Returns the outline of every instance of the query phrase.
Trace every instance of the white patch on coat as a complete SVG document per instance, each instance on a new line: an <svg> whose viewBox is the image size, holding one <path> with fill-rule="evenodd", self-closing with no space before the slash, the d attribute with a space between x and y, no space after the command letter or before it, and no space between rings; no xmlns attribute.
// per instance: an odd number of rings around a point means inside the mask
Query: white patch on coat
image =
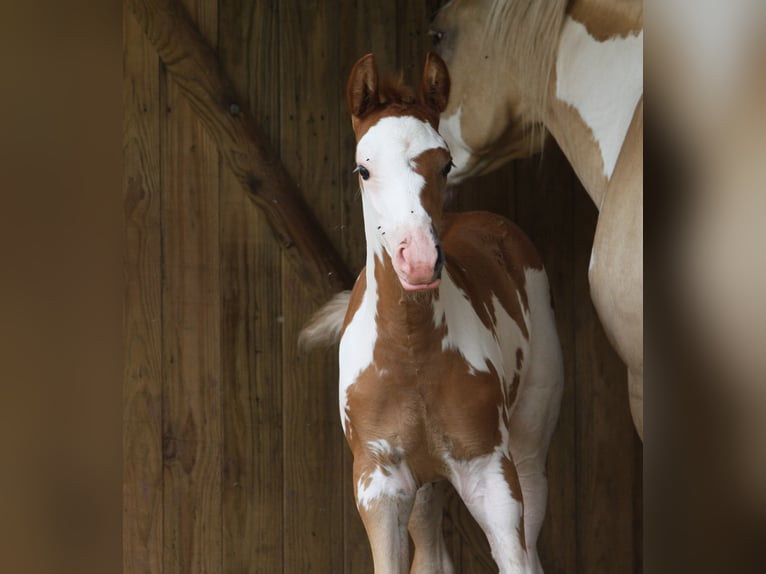
<svg viewBox="0 0 766 574"><path fill-rule="evenodd" d="M474 151L463 141L461 124L462 114L462 105L460 105L455 113L448 116L442 116L439 126L439 131L449 147L452 157L453 162L455 166L448 176L451 183L456 183L462 180L462 176L468 166L470 158L474 155Z"/></svg>
<svg viewBox="0 0 766 574"><path fill-rule="evenodd" d="M384 438L367 442L367 448L373 459L389 461L378 465L370 472L362 475L357 482L357 492L356 497L357 505L364 507L367 511L373 502L381 497L393 498L414 496L417 488L414 478L406 462L403 458L403 450L399 447L393 448Z"/></svg>
<svg viewBox="0 0 766 574"><path fill-rule="evenodd" d="M372 251L380 257L382 248L393 258L393 250L414 228L422 228L431 233L431 220L421 203L421 193L425 184L424 177L415 171L414 159L427 150L447 147L443 139L429 123L410 116L400 117L385 117L372 126L357 143L356 162L367 169L370 175L367 180L360 179L368 253Z"/></svg>
<svg viewBox="0 0 766 574"><path fill-rule="evenodd" d="M590 273L593 267L595 260L595 245L594 245L591 251L589 262L588 271Z"/></svg>
<svg viewBox="0 0 766 574"><path fill-rule="evenodd" d="M639 34L613 38L600 42L591 36L584 25L568 16L563 27L556 66L557 82L555 97L575 108L583 120L590 128L601 152L604 172L607 179L611 177L636 107L643 93L643 29Z"/></svg>
<svg viewBox="0 0 766 574"><path fill-rule="evenodd" d="M434 323L438 327L446 322L447 332L442 342L442 350L456 350L462 355L473 371L489 372L488 362L493 365L502 381L510 381L515 368L515 356L517 349L525 344L525 339L517 323L506 311L496 296L492 295L491 310L497 320L493 330L487 329L475 311L466 293L456 286L446 267L443 272L438 298L433 301ZM526 315L523 321L528 322Z"/></svg>
<svg viewBox="0 0 766 574"><path fill-rule="evenodd" d="M378 296L374 273L374 258L371 265L368 257L368 263L366 271L366 289L359 307L343 333L339 348L339 403L341 421L344 433L346 433L349 416L347 408L347 394L349 389L356 381L359 375L373 363L373 353L377 337L377 328L375 320Z"/></svg>
<svg viewBox="0 0 766 574"><path fill-rule="evenodd" d="M378 439L367 442L367 451L371 453L375 458L387 457L391 457L394 452L389 442L385 439Z"/></svg>
<svg viewBox="0 0 766 574"><path fill-rule="evenodd" d="M501 573L524 572L526 563L526 553L520 543L517 527L523 527L523 509L522 502L515 499L503 473L503 459L508 457L508 432L503 422L500 407L498 415L501 441L490 454L469 460L460 461L449 458L445 460L450 472L450 480L471 513L486 534L491 547L493 557L498 565Z"/></svg>
<svg viewBox="0 0 766 574"><path fill-rule="evenodd" d="M549 442L558 417L564 377L562 353L551 303L549 284L545 270L526 269L524 274L529 305L529 348L525 352L520 386L518 390L517 399L511 418L512 435L511 450L517 465L529 458L540 460L543 467Z"/></svg>

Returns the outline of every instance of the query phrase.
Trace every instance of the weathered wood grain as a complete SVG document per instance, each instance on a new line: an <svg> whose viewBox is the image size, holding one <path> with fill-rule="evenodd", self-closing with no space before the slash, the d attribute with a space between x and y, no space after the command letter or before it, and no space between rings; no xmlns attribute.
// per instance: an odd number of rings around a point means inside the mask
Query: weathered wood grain
<svg viewBox="0 0 766 574"><path fill-rule="evenodd" d="M221 476L222 448L221 405L219 235L219 159L216 146L175 82L166 78L162 114L162 218L164 269L163 300L163 361L164 573L216 572L221 570ZM217 7L201 0L189 0L189 7L203 34L215 44L217 30Z"/></svg>
<svg viewBox="0 0 766 574"><path fill-rule="evenodd" d="M162 496L161 379L162 363L161 320L161 281L159 127L159 60L132 16L126 12L123 16L124 108L124 251L124 360L123 405L123 570L126 574L158 573L162 571L162 529L163 519Z"/></svg>
<svg viewBox="0 0 766 574"><path fill-rule="evenodd" d="M298 333L316 306L307 297L307 287L286 259L283 263L283 350L284 443L283 456L285 484L284 572L341 572L343 568L342 450L344 446L338 415L337 359L330 353L299 354L296 344ZM338 183L339 160L337 148L339 124L337 103L339 98L338 51L338 1L323 2L290 0L280 3L280 71L278 78L281 96L280 115L280 151L282 160L333 242L340 245L341 210Z"/></svg>
<svg viewBox="0 0 766 574"><path fill-rule="evenodd" d="M294 338L308 316L339 283L319 285L295 246L285 252L273 236L271 217L242 192L242 173L256 164L233 151L251 131L228 107L234 101L256 127L269 169L282 169L326 231L325 241L358 271L364 260L361 202L353 175L353 137L344 99L345 82L355 60L373 50L383 71L404 67L407 79L417 81L428 44L426 20L437 1L373 3L278 0L189 1L191 19L170 0L130 0L125 29L125 214L126 224L124 562L126 572L372 572L369 546L351 496L350 458L338 425L336 351L299 355ZM558 151L549 148L541 166L537 157L466 184L452 206L497 211L518 221L542 252L551 280L565 360L567 386L549 460L549 510L539 546L546 572L639 572L641 567L641 444L634 438L625 393L624 370L606 341L590 302L586 271L596 214ZM495 572L484 535L452 491L444 527L458 572ZM213 78L197 74L213 56L214 45L220 58ZM209 100L221 85L243 99ZM202 57L180 40L205 38ZM150 37L168 59L162 72ZM162 11L159 25L144 13ZM179 13L180 33L172 30Z"/></svg>
<svg viewBox="0 0 766 574"><path fill-rule="evenodd" d="M307 292L318 301L324 301L329 295L351 285L351 277L333 245L327 238L275 154L266 144L263 136L227 77L223 73L214 54L177 0L127 0L127 5L135 15L163 61L176 86L214 138L225 161L255 203L266 213L271 228L289 260L307 286Z"/></svg>
<svg viewBox="0 0 766 574"><path fill-rule="evenodd" d="M249 201L231 170L224 164L220 174L221 365L222 370L224 429L222 490L223 558L222 571L240 574L270 574L283 571L282 390L280 383L282 367L281 324L282 307L281 250L274 240L265 215ZM273 144L278 142L279 90L263 90L279 72L279 13L277 1L234 0L219 5L219 27L227 32L219 37L218 56L225 74L233 80L237 93L244 95L243 104L265 130L264 134Z"/></svg>

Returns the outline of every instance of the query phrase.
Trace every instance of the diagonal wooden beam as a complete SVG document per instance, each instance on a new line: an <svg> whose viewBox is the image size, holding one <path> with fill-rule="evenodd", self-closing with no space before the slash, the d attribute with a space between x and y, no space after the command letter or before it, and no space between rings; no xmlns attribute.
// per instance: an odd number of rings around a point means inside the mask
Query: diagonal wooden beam
<svg viewBox="0 0 766 574"><path fill-rule="evenodd" d="M314 216L274 151L270 149L251 115L241 105L231 82L223 72L215 54L200 33L181 4L176 0L127 0L127 4L179 88L215 140L225 161L255 203L265 214L274 234L314 299L323 302L331 294L350 287L354 282L351 274Z"/></svg>

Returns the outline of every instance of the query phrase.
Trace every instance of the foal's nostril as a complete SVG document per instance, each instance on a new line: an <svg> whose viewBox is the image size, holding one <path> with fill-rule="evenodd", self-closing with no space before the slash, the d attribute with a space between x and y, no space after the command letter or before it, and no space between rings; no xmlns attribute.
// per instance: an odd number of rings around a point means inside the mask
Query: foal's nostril
<svg viewBox="0 0 766 574"><path fill-rule="evenodd" d="M436 262L434 268L434 278L440 278L442 269L444 264L444 252L440 242L436 242L437 257Z"/></svg>
<svg viewBox="0 0 766 574"><path fill-rule="evenodd" d="M407 246L404 242L399 247L396 254L396 262L401 270L407 273L410 267L404 252Z"/></svg>

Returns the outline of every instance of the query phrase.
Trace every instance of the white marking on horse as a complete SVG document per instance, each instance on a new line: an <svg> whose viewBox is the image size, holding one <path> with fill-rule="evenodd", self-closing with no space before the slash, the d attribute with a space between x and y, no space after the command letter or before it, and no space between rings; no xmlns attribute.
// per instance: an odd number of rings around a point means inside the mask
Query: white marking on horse
<svg viewBox="0 0 766 574"><path fill-rule="evenodd" d="M555 97L575 108L591 130L601 152L605 177L610 180L637 104L643 93L643 30L637 35L611 38L601 43L590 35L584 25L568 16L563 27L556 65L557 84Z"/></svg>
<svg viewBox="0 0 766 574"><path fill-rule="evenodd" d="M594 265L595 261L595 244L592 248L589 261L588 272L590 273Z"/></svg>
<svg viewBox="0 0 766 574"><path fill-rule="evenodd" d="M461 124L462 112L462 105L460 105L455 113L441 119L439 126L439 131L447 142L449 142L449 147L455 167L450 173L449 177L450 181L458 181L463 171L468 167L469 159L474 155L474 151L463 141Z"/></svg>
<svg viewBox="0 0 766 574"><path fill-rule="evenodd" d="M488 329L477 315L467 295L455 285L449 274L448 269L444 269L439 298L433 301L434 322L437 327L446 322L448 328L442 343L442 350L455 349L465 358L471 372L489 372L488 363L492 364L503 382L510 380L515 362L515 354L524 337L517 323L510 316L495 295L492 296L491 306L486 305L496 319L494 330ZM528 322L525 312L524 321Z"/></svg>
<svg viewBox="0 0 766 574"><path fill-rule="evenodd" d="M501 440L491 453L471 460L456 460L448 457L445 461L450 471L450 480L469 510L488 537L493 555L501 573L525 572L526 554L521 546L516 529L523 528L523 507L521 502L515 499L503 471L503 458L510 460L509 451L509 433L502 416L503 406L498 406L498 421Z"/></svg>
<svg viewBox="0 0 766 574"><path fill-rule="evenodd" d="M357 378L373 361L373 353L377 337L377 328L375 320L377 301L377 287L374 275L374 265L368 263L366 274L366 289L359 307L347 327L340 342L339 353L339 401L341 421L344 433L346 433L348 416L347 407L347 394L350 387L356 382Z"/></svg>
<svg viewBox="0 0 766 574"><path fill-rule="evenodd" d="M401 117L393 116L383 118L370 128L357 143L356 164L366 167L370 174L369 179L360 181L363 192L364 215L368 246L373 248L375 254L380 255L381 246L392 256L391 246L396 247L403 236L411 229L426 224L430 227L430 218L421 204L420 195L425 183L424 178L415 171L413 160L425 151L436 148L448 149L443 139L429 123L410 116Z"/></svg>
<svg viewBox="0 0 766 574"><path fill-rule="evenodd" d="M357 503L367 510L374 501L383 496L392 498L413 495L416 490L416 484L411 472L403 456L404 451L399 447L393 448L387 440L383 439L376 440L367 442L367 448L372 455L373 459L389 461L377 465L371 472L362 474L357 482Z"/></svg>

